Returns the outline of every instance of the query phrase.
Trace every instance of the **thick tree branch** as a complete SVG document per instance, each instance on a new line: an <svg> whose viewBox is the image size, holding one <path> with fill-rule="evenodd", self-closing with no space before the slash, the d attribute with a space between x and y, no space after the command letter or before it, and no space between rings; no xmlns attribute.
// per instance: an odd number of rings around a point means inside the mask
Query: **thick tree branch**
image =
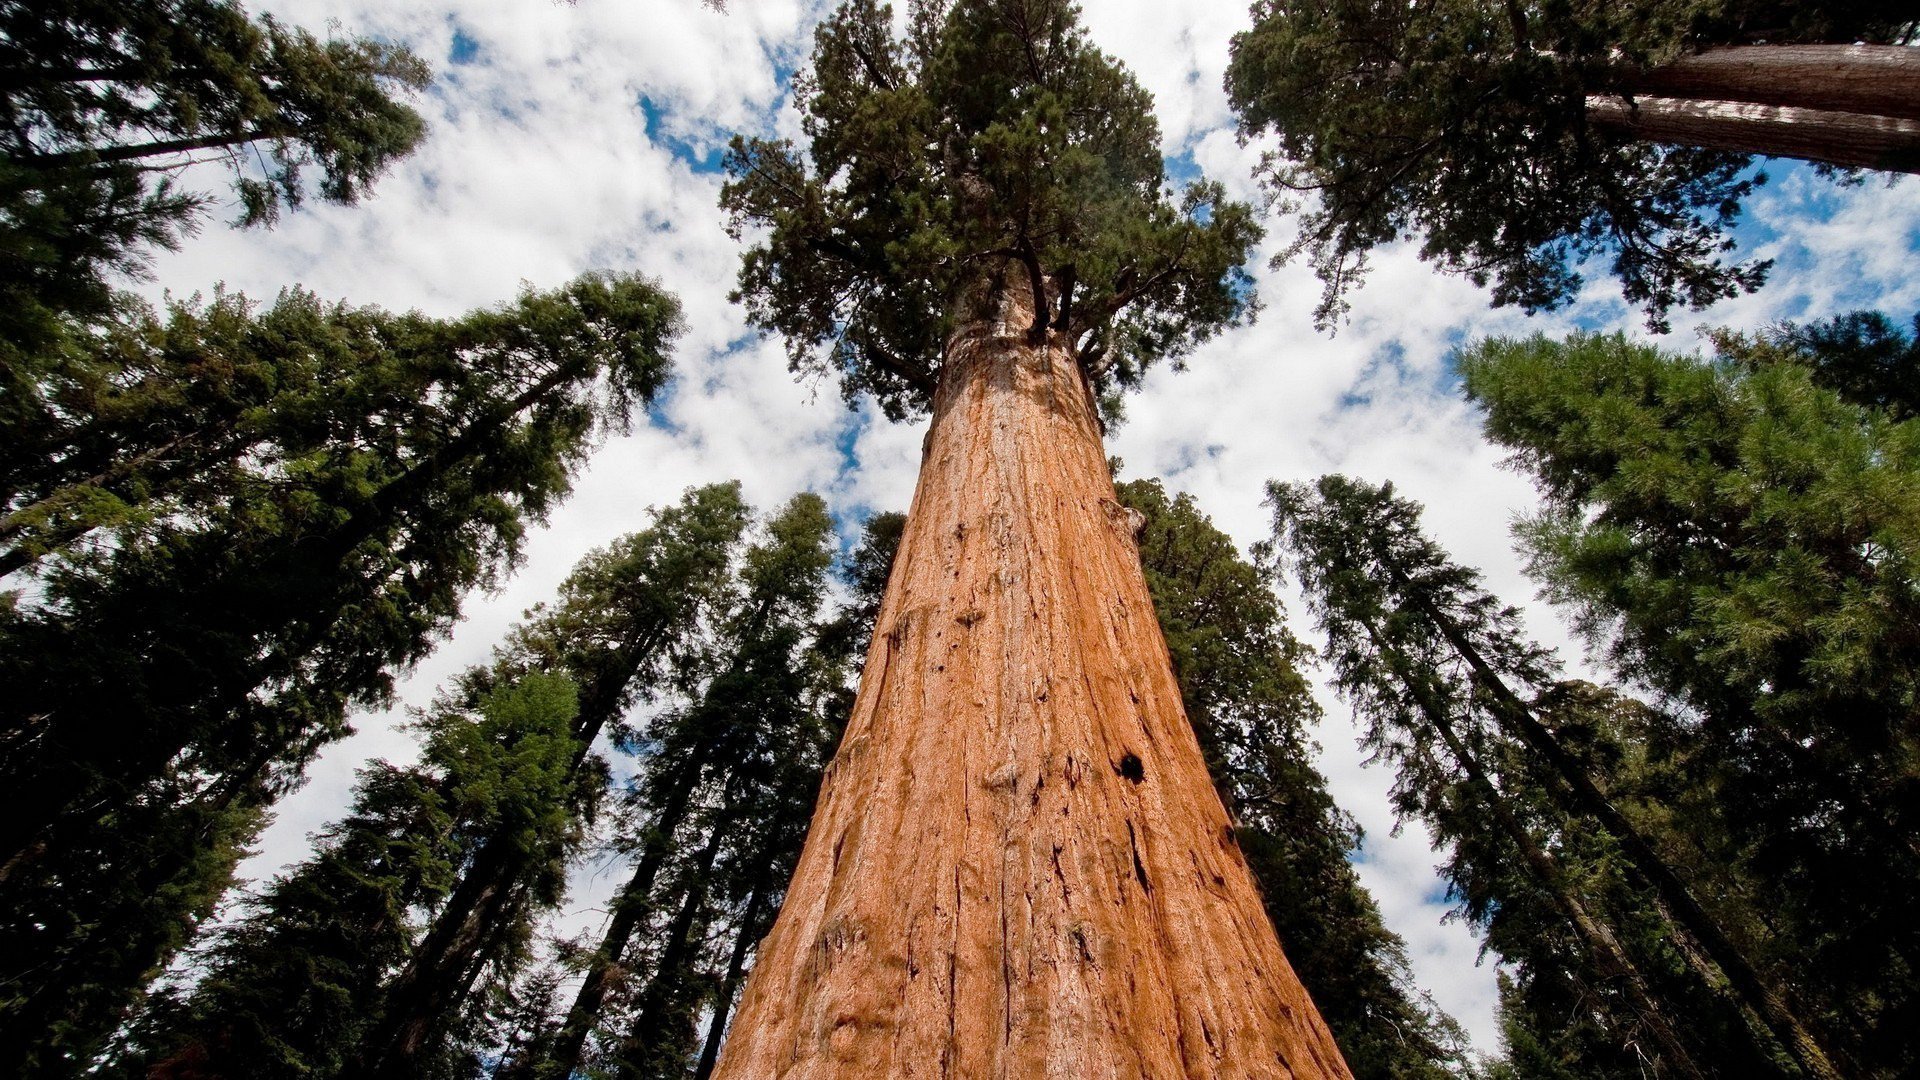
<svg viewBox="0 0 1920 1080"><path fill-rule="evenodd" d="M1036 345L1044 342L1049 323L1049 305L1046 298L1043 275L1037 255L1029 238L1023 234L1016 249L1017 255L1026 269L1032 296L1033 318L1028 330L1029 341Z"/></svg>
<svg viewBox="0 0 1920 1080"><path fill-rule="evenodd" d="M1893 45L1785 44L1714 48L1670 62L1626 80L1620 89L1628 95L1644 94L1701 101L1733 101L1876 116L1920 119L1920 48Z"/></svg>
<svg viewBox="0 0 1920 1080"><path fill-rule="evenodd" d="M1843 167L1914 173L1920 172L1920 119L1860 114L1731 101L1702 101L1663 97L1642 97L1630 100L1610 95L1589 95L1584 103L1587 120L1596 128L1624 138L1749 154L1795 158Z"/></svg>
<svg viewBox="0 0 1920 1080"><path fill-rule="evenodd" d="M233 134L174 139L105 148L19 155L11 160L14 164L39 171L49 171L82 166L116 163L165 154L239 146L264 140L288 138L295 134L292 128L282 125L271 125Z"/></svg>

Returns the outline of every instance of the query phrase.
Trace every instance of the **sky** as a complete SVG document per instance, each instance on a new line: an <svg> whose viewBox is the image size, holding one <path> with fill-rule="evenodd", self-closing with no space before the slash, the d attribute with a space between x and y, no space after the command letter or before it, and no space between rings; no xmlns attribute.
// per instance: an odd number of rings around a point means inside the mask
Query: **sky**
<svg viewBox="0 0 1920 1080"><path fill-rule="evenodd" d="M679 296L686 316L673 385L652 415L599 447L571 496L529 540L525 564L494 593L470 598L461 624L401 685L395 708L355 717L356 735L325 750L302 789L284 801L243 874L257 880L306 854L309 834L345 809L356 768L373 756L407 762L416 748L401 723L448 675L483 659L521 612L550 595L584 553L644 524L646 508L673 502L686 487L734 478L763 510L804 489L820 492L843 523L909 505L924 425L888 423L871 405L849 411L834 385L795 382L779 342L757 336L728 298L740 255L717 208L718 152L732 133L798 135L787 86L827 5L809 0L732 0L724 14L693 0L474 0L396 4L371 0L285 0L252 6L299 25L404 42L435 66L436 82L415 103L432 125L426 143L354 207L310 205L266 233L209 225L178 252L156 258L146 293L184 297L223 285L264 301L294 283L332 299L446 316L510 300L522 287L553 288L590 269L645 272ZM1480 435L1477 415L1457 394L1448 352L1477 337L1599 329L1645 335L1609 277L1596 272L1573 307L1542 318L1490 307L1485 290L1431 271L1408 244L1376 253L1347 321L1330 336L1312 326L1319 285L1304 266L1266 267L1294 230L1276 217L1253 269L1263 307L1256 321L1203 345L1181 371L1156 368L1107 442L1127 479L1154 475L1196 501L1244 547L1269 535L1264 484L1337 472L1386 481L1425 504L1427 530L1509 602L1525 604L1528 629L1581 670L1581 648L1520 572L1508 525L1533 504L1532 489ZM1704 327L1754 328L1872 306L1901 318L1920 309L1920 201L1913 181L1838 188L1801 167L1776 165L1739 231L1747 255L1777 259L1772 282L1758 293L1675 319L1667 347L1696 350ZM1396 832L1385 770L1364 765L1347 708L1324 689L1319 761L1337 801L1367 830L1356 864L1390 927L1405 938L1417 983L1465 1027L1479 1050L1497 1051L1494 964L1448 909L1426 833L1414 822ZM1236 1L1085 0L1092 39L1127 65L1155 97L1165 153L1181 175L1197 171L1251 200L1260 144L1241 145L1221 85L1230 39L1249 19ZM565 930L596 929L618 873L600 865L581 872L560 923ZM1284 587L1296 634L1315 638L1297 596Z"/></svg>

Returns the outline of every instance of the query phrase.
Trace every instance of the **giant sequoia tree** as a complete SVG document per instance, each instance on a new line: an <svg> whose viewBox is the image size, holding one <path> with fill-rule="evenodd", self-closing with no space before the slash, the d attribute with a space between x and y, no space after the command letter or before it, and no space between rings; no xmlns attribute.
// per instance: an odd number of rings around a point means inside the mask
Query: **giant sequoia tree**
<svg viewBox="0 0 1920 1080"><path fill-rule="evenodd" d="M1749 170L1751 155L1801 157L1842 167L1912 171L1920 167L1920 52L1905 45L1915 27L1913 11L1851 0L1813 4L1758 0L1632 0L1626 3L1568 4L1481 0L1412 4L1366 0L1258 0L1253 29L1236 37L1227 85L1246 132L1274 133L1280 145L1267 176L1282 195L1317 195L1292 252L1306 252L1327 286L1319 316L1332 319L1372 248L1418 234L1423 258L1494 287L1494 301L1540 311L1570 302L1581 283L1570 262L1589 255L1609 259L1629 301L1644 306L1656 327L1675 303L1697 307L1759 286L1768 263L1728 264L1726 231L1758 180Z"/></svg>
<svg viewBox="0 0 1920 1080"><path fill-rule="evenodd" d="M1091 46L1063 0L984 0L914 4L903 39L884 6L850 0L818 30L812 69L797 82L810 147L751 140L734 144L723 198L739 230L756 229L740 282L753 321L785 336L797 369L837 373L848 392L873 391L889 414L933 413L918 487L853 712L782 911L758 957L717 1076L887 1075L922 1067L956 1074L1222 1076L1285 1068L1297 1076L1347 1076L1338 1051L1281 952L1187 722L1134 550L1135 517L1116 501L1100 442L1097 398L1243 315L1251 298L1237 269L1256 233L1248 210L1203 184L1170 198L1146 95L1119 65Z"/></svg>

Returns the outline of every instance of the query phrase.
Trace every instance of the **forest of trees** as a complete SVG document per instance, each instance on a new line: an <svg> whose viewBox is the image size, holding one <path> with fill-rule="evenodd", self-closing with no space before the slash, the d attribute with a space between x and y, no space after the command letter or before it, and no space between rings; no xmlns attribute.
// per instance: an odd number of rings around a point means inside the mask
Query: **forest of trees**
<svg viewBox="0 0 1920 1080"><path fill-rule="evenodd" d="M1597 258L1650 323L1764 286L1771 264L1731 261L1733 225L1774 157L1814 162L1833 185L1920 171L1919 14L1868 3L1257 0L1225 80L1243 134L1278 147L1260 168L1278 218L1205 179L1174 184L1148 93L1059 0L842 0L791 82L800 138L733 137L716 207L742 247L735 302L805 379L826 377L894 422L930 420L912 507L878 514L805 492L755 508L737 481L699 485L631 522L408 719L417 759L373 759L305 855L262 882L237 879L279 802L458 625L473 598L508 581L604 440L645 422L670 391L682 305L660 281L600 270L447 318L322 297L291 282L271 301L224 288L150 304L132 291L158 251L189 244L225 201L243 230L365 196L432 135L412 103L434 74L406 45L252 14L231 0L0 3L0 883L0 1075L29 1077L728 1078L1024 1075L1509 1080L1909 1077L1920 1061L1920 314L1855 311L1711 332L1700 349L1604 332L1466 340L1447 361L1484 434L1537 494L1512 533L1527 575L1587 647L1563 659L1442 545L1391 481L1335 475L1270 482L1271 533L1244 550L1191 498L1152 478L1119 482L1102 440L1154 363L1181 364L1260 307L1246 262L1281 219L1324 282L1318 318L1338 323L1371 250L1401 239L1531 314L1570 304ZM1446 901L1498 966L1501 1046L1479 1046L1425 993L1355 864L1367 841L1314 760L1332 702L1350 709L1399 817L1433 837ZM1293 588L1316 633L1289 624L1279 596Z"/></svg>

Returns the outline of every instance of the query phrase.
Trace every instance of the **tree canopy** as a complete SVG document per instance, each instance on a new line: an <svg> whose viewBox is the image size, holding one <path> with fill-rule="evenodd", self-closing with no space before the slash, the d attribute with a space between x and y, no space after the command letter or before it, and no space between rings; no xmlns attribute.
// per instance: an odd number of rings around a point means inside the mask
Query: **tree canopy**
<svg viewBox="0 0 1920 1080"><path fill-rule="evenodd" d="M317 35L268 16L252 16L234 0L60 0L50 3L0 2L0 296L0 345L33 347L55 331L50 321L63 311L95 316L111 307L112 273L138 269L151 245L171 246L200 222L212 199L175 183L181 170L195 161L223 161L231 168L243 224L269 223L313 194L332 202L354 202L394 161L415 149L425 133L424 120L404 100L429 82L429 67L405 47L366 38ZM30 360L7 347L0 359L8 367Z"/></svg>
<svg viewBox="0 0 1920 1080"><path fill-rule="evenodd" d="M573 826L568 810L575 688L566 677L535 673L482 694L471 711L444 707L422 721L425 742L420 763L407 769L376 761L363 769L348 816L318 834L313 856L277 877L247 903L244 916L220 929L205 957L207 969L189 993L166 996L135 1025L130 1047L114 1064L125 1075L339 1076L381 1010L384 982L416 943L416 911L440 904L470 858L473 837L503 830L530 847ZM475 1066L459 1060L469 1048L447 1039L451 1068L422 1075L472 1075Z"/></svg>
<svg viewBox="0 0 1920 1080"><path fill-rule="evenodd" d="M1671 732L1673 722L1607 689L1558 680L1558 659L1520 633L1517 612L1480 587L1478 574L1454 562L1419 529L1419 507L1384 487L1331 475L1314 483L1270 484L1277 533L1326 638L1336 686L1367 722L1366 745L1395 768L1395 809L1425 819L1450 854L1445 871L1461 912L1485 930L1487 944L1515 966L1506 993L1507 1017L1522 1052L1514 1066L1528 1076L1527 1053L1547 1045L1573 1052L1587 1075L1635 1076L1650 1062L1661 1076L1771 1075L1776 1054L1790 1051L1811 1076L1837 1076L1828 1055L1726 929L1726 911L1707 911L1698 894L1726 902L1729 866L1701 874L1701 847L1672 841L1670 816L1646 825L1616 795L1622 758ZM1764 1022L1749 1035L1740 1005ZM1697 885L1683 881L1673 862L1687 866Z"/></svg>
<svg viewBox="0 0 1920 1080"><path fill-rule="evenodd" d="M1704 46L1749 43L1899 42L1911 34L1914 16L1863 1L1799 4L1767 0L1634 0L1628 3L1561 4L1459 0L1414 4L1361 0L1258 0L1254 28L1235 37L1227 87L1246 135L1272 134L1278 146L1263 170L1273 190L1291 206L1307 204L1298 238L1281 258L1305 253L1326 286L1317 317L1336 320L1375 247L1418 236L1422 258L1493 288L1493 301L1536 312L1570 303L1583 283L1576 263L1589 257L1607 261L1629 303L1642 306L1656 329L1676 304L1697 308L1761 285L1770 261L1734 262L1729 231L1744 201L1763 180L1746 154L1635 141L1595 128L1586 111L1590 94L1629 93L1648 71Z"/></svg>
<svg viewBox="0 0 1920 1080"><path fill-rule="evenodd" d="M524 532L562 497L598 432L619 428L665 381L678 304L644 279L590 275L563 288L451 320L326 304L293 293L264 318L242 305L208 315L191 306L137 338L157 355L160 389L135 387L121 446L110 435L124 419L117 387L62 410L56 449L32 460L35 479L19 497L63 510L35 521L71 541L75 522L111 541L63 548L30 596L0 609L0 780L21 802L5 823L0 932L8 994L0 1000L0 1041L23 1053L78 1053L108 1031L152 970L211 907L251 829L319 747L345 734L348 709L385 700L395 674L427 653L472 589L493 582L518 561ZM121 487L88 472L97 437L113 465L151 445L177 457L182 483ZM164 404L171 394L203 395L214 407L177 412ZM202 382L184 357L235 377ZM113 509L101 518L65 516L76 507Z"/></svg>
<svg viewBox="0 0 1920 1080"><path fill-rule="evenodd" d="M1173 356L1250 312L1253 298L1240 264L1259 235L1250 207L1227 200L1217 183L1196 182L1176 197L1168 187L1149 97L1125 69L1090 43L1069 0L915 0L904 37L895 34L891 9L873 0L847 0L818 28L812 66L795 79L810 146L804 155L790 141L737 138L728 152L722 200L736 236L750 238L737 293L755 326L784 335L795 372L837 375L849 400L867 391L896 419L929 407L948 333L969 317L963 302L1014 263L1025 266L1037 297L1034 333L1053 331L1074 342L1097 390L1134 384L1150 361Z"/></svg>

